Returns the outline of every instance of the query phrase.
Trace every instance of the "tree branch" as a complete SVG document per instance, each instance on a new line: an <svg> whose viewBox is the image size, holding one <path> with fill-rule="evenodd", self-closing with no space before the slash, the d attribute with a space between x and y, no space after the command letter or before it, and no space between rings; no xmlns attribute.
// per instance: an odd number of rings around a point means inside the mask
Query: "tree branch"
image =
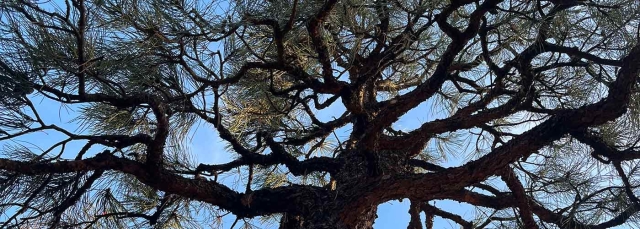
<svg viewBox="0 0 640 229"><path fill-rule="evenodd" d="M106 170L115 170L135 176L139 181L158 190L190 198L211 204L232 212L241 217L251 217L261 215L285 212L303 213L314 209L299 208L306 205L301 202L316 201L321 205L322 198L326 197L326 191L321 188L305 186L292 186L276 188L267 188L256 190L249 194L243 194L236 192L225 186L212 181L185 178L163 169L151 171L142 163L114 156L107 151L83 160L62 161L47 163L39 163L25 162L6 159L0 159L0 169L25 175L56 174L87 171Z"/></svg>

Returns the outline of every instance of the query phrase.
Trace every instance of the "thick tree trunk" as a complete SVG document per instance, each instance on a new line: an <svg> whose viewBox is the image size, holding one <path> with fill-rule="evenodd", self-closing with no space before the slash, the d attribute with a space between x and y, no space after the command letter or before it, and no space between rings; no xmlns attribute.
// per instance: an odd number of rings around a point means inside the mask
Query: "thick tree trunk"
<svg viewBox="0 0 640 229"><path fill-rule="evenodd" d="M367 200L366 203L360 203L355 205L367 206L366 210L361 214L356 217L344 218L343 213L349 212L348 206L354 206L353 201L358 199L357 197L367 192L366 187L359 185L362 181L380 176L386 176L399 174L409 172L409 167L404 152L393 152L389 151L381 152L371 152L370 154L376 156L372 159L364 152L353 150L349 152L344 152L341 156L347 163L344 164L339 173L334 175L336 182L335 196L331 197L320 206L306 206L305 208L311 210L303 215L297 215L285 214L282 218L280 224L280 229L330 229L372 229L376 216L378 200Z"/></svg>
<svg viewBox="0 0 640 229"><path fill-rule="evenodd" d="M374 221L377 217L376 213L377 209L375 207L366 212L368 213L359 217L357 222L345 222L341 220L338 213L341 211L335 211L331 212L327 211L323 211L313 212L305 216L284 214L281 220L279 229L372 229Z"/></svg>

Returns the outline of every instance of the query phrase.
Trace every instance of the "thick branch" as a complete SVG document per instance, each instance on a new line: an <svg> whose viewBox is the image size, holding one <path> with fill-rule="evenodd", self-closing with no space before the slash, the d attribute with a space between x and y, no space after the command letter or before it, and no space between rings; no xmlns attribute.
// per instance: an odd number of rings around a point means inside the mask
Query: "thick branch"
<svg viewBox="0 0 640 229"><path fill-rule="evenodd" d="M422 229L422 225L420 217L420 202L418 201L411 201L409 211L410 217L410 221L408 227L407 225L407 229Z"/></svg>
<svg viewBox="0 0 640 229"><path fill-rule="evenodd" d="M551 117L546 121L497 148L492 152L476 160L459 167L447 169L443 171L434 173L414 175L408 175L391 179L379 178L362 184L361 188L368 191L362 194L353 194L360 197L342 215L347 223L365 209L360 203L368 203L364 200L374 200L379 203L392 199L403 198L426 199L430 196L437 193L445 193L461 189L484 180L522 157L526 157L548 144L560 138L571 131L590 126L600 125L621 116L626 110L630 97L630 93L636 79L640 73L640 65L635 64L640 62L640 45L636 45L631 51L629 55L623 59L623 65L607 97L599 102L573 110L565 111ZM417 186L426 188L417 189L409 188Z"/></svg>
<svg viewBox="0 0 640 229"><path fill-rule="evenodd" d="M293 175L300 176L306 175L313 172L324 171L331 173L336 173L339 167L339 159L324 157L313 158L301 161L294 159L295 161L285 158L287 157L272 153L267 155L257 154L251 154L227 163L223 164L214 165L200 164L196 170L197 171L202 171L220 173L245 165L258 165L267 166L281 164L285 165Z"/></svg>
<svg viewBox="0 0 640 229"><path fill-rule="evenodd" d="M617 162L640 159L640 152L632 150L619 150L612 146L608 143L601 137L594 133L588 130L571 131L571 135L579 141L590 146L594 151L592 154L595 158L604 163ZM606 159L601 157L606 157Z"/></svg>
<svg viewBox="0 0 640 229"><path fill-rule="evenodd" d="M380 104L380 114L372 122L370 126L364 133L376 133L390 125L399 119L399 117L429 98L441 88L448 78L449 69L455 58L464 48L469 40L476 35L479 30L480 24L480 20L472 21L467 28L464 33L462 33L453 28L446 22L446 18L458 7L462 5L453 4L444 12L437 16L437 23L444 32L455 30L456 32L447 33L452 37L453 41L449 44L444 52L440 57L440 61L431 77L415 89L410 92ZM491 8L495 7L500 1L495 1L485 1L480 8L473 12L474 18L483 15ZM371 142L363 141L362 145L372 145Z"/></svg>
<svg viewBox="0 0 640 229"><path fill-rule="evenodd" d="M316 51L318 55L318 59L322 66L322 74L324 83L331 86L336 85L336 80L333 76L333 69L331 63L329 51L320 29L322 24L327 16L329 15L338 1L339 0L328 0L322 7L319 11L309 22L307 29Z"/></svg>
<svg viewBox="0 0 640 229"><path fill-rule="evenodd" d="M537 229L538 227L533 216L525 190L523 186L519 180L514 172L509 168L505 168L501 174L501 178L507 185L512 192L517 202L517 205L520 213L520 217L522 220L526 229Z"/></svg>
<svg viewBox="0 0 640 229"><path fill-rule="evenodd" d="M321 188L302 186L290 186L271 189L267 188L254 191L249 194L242 194L216 182L200 179L191 179L185 178L163 169L150 172L144 164L134 161L113 156L108 151L99 154L94 157L82 160L51 162L53 163L33 163L4 159L0 159L0 169L25 175L52 174L102 170L115 170L132 175L145 184L164 192L175 194L211 204L232 212L241 217L247 217L284 212L297 212L312 211L312 209L299 208L307 205L302 202L319 201L326 193Z"/></svg>
<svg viewBox="0 0 640 229"><path fill-rule="evenodd" d="M432 206L426 203L422 203L420 206L421 210L425 212L425 214L430 214L437 215L446 219L449 219L462 226L463 229L472 229L474 225L470 222L465 220L460 216L440 209L434 206Z"/></svg>

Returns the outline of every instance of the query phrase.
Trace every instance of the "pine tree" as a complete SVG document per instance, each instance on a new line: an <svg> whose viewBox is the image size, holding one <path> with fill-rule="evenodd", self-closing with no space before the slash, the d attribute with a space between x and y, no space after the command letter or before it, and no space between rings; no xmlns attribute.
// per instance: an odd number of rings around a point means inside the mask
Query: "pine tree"
<svg viewBox="0 0 640 229"><path fill-rule="evenodd" d="M235 216L234 226L265 228L269 221L281 229L372 228L378 206L392 200L409 200L410 229L434 228L434 218L446 219L465 228L610 228L618 225L639 226L640 95L637 85L640 72L640 2L634 0L482 0L325 0L212 1L199 0L6 0L0 2L0 208L0 228L206 228L218 225L224 216ZM202 128L212 128L235 157L228 163L210 164L195 160L189 145L190 136ZM54 112L43 106L41 100L72 109L73 120L66 126L49 122ZM457 201L476 208L472 217L438 203L442 200ZM64 137L59 142L23 141L25 137L41 133ZM402 121L415 114L412 127L400 126ZM230 176L236 183L223 181Z"/></svg>

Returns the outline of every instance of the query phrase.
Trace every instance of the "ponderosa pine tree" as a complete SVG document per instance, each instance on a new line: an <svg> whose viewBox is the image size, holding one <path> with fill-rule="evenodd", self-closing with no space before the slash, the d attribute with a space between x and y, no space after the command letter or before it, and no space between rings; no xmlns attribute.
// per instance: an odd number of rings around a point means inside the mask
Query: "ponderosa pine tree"
<svg viewBox="0 0 640 229"><path fill-rule="evenodd" d="M5 0L0 3L0 135L4 155L0 161L0 228L185 228L208 227L225 214L234 215L242 221L258 217L275 219L279 228L372 228L378 205L393 200L409 199L410 228L432 228L434 216L450 220L465 228L608 228L620 225L639 225L640 93L637 86L640 69L640 3L636 0L325 0L212 1L208 0ZM214 128L236 158L222 165L194 162L185 143L197 124L201 128ZM45 121L52 112L41 107L41 100L73 108L73 129ZM477 207L474 219L436 204L432 200L455 200ZM434 109L418 110L424 119L414 128L399 128L395 123L423 103ZM22 137L43 132L63 135L65 139L52 145L21 141ZM459 165L444 164L443 159L457 152L463 159ZM329 118L316 115L329 109L345 112ZM230 175L238 180L235 186L218 179ZM444 116L434 118L439 109Z"/></svg>

